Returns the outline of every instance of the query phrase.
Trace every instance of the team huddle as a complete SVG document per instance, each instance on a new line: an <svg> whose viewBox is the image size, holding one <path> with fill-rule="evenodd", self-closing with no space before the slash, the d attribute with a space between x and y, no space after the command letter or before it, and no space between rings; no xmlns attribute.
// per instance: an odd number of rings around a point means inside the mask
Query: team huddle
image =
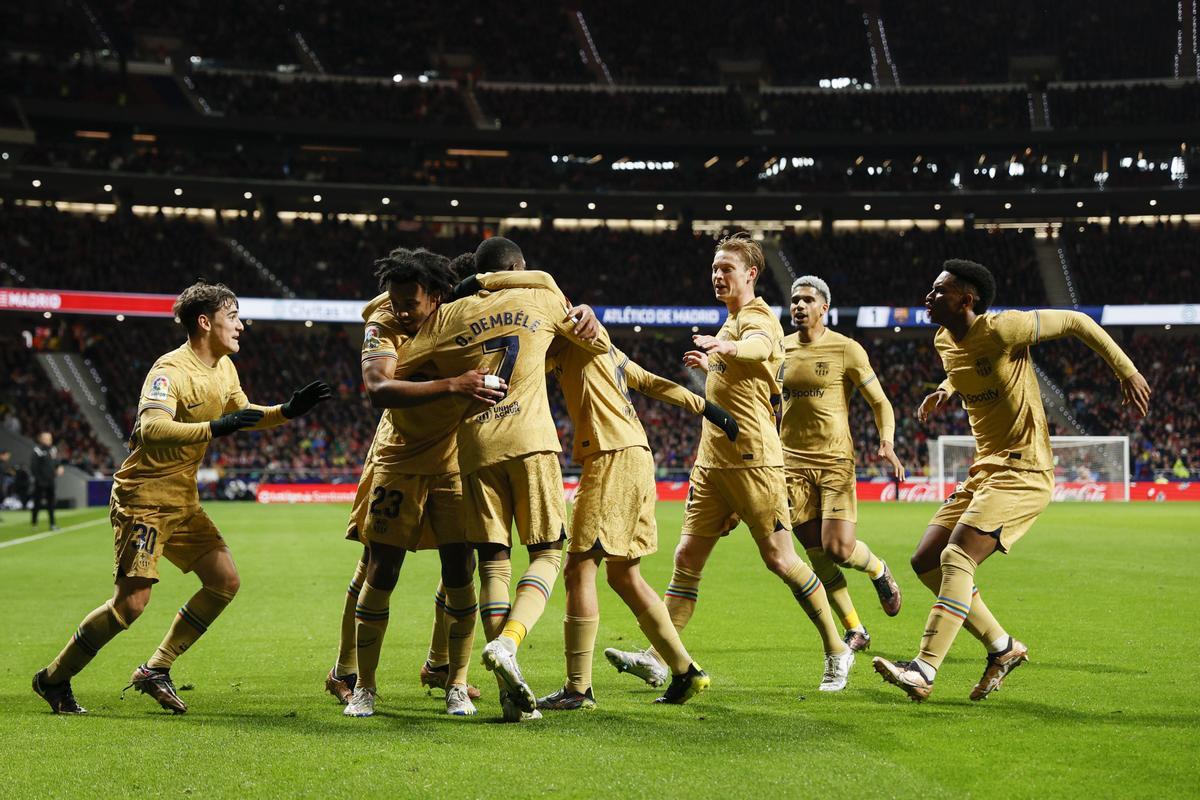
<svg viewBox="0 0 1200 800"><path fill-rule="evenodd" d="M593 708L592 669L599 619L596 583L600 565L648 641L645 650L604 650L614 668L663 689L656 703L685 704L712 683L681 638L696 607L704 566L719 540L745 522L765 564L790 590L821 638L824 659L820 691L845 690L856 655L872 643L853 603L843 568L865 573L886 615L900 614L903 595L889 568L856 534L855 456L847 406L856 391L870 404L879 431L879 454L903 481L905 469L894 452L895 415L862 346L823 324L832 296L825 280L805 275L791 285L791 335L754 289L766 263L760 246L744 233L720 241L711 266L713 291L729 315L716 335L696 335L682 362L704 374L704 396L645 370L614 345L588 305L570 306L550 274L529 270L516 243L496 236L453 261L426 250L397 249L375 263L380 292L363 310L362 378L367 396L383 412L365 462L345 537L364 545L344 603L337 660L324 682L352 718L375 714L377 672L395 587L407 552L436 548L441 564L430 649L419 680L445 691L446 714L472 716L482 693L468 681L477 617L485 630L481 664L495 675L502 719L522 723L547 712ZM991 312L996 280L974 261L949 260L925 297L947 379L917 409L922 423L957 394L968 414L977 450L967 477L933 517L911 560L915 573L936 598L913 660L873 659L875 672L918 702L928 698L943 660L963 625L986 647L986 667L969 697L983 700L1028 658L1028 649L992 616L974 583L977 567L996 550L1007 554L1050 502L1054 475L1048 428L1029 349L1041 341L1073 335L1098 353L1118 376L1126 403L1147 414L1151 390L1110 335L1083 313L1049 310ZM242 329L236 296L223 285L199 283L181 293L174 308L189 340L154 363L144 382L127 459L115 475L110 510L114 534L114 595L86 616L59 655L33 677L33 689L56 713L83 714L70 682L110 640L138 619L149 600L161 556L200 579L201 587L180 609L157 651L133 672L129 686L178 714L187 710L170 677L172 663L205 633L239 590L239 576L225 541L198 501L196 474L211 438L283 424L332 397L330 386L315 380L275 407L253 406L242 390L233 361ZM661 597L641 576L639 560L657 551L654 458L631 398L633 390L704 418L671 577ZM520 647L543 613L561 571L566 590L565 681L559 690L538 698L519 667ZM547 395L547 373L557 377L574 428L573 459L583 467L569 524L565 506L557 430ZM515 543L528 549L529 563L514 589L510 553Z"/></svg>

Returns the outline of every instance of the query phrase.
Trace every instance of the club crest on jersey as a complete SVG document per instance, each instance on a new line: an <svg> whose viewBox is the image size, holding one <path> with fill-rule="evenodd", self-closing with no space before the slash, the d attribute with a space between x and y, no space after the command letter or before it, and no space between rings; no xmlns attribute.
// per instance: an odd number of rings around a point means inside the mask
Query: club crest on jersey
<svg viewBox="0 0 1200 800"><path fill-rule="evenodd" d="M829 372L830 362L823 361L816 363L815 370L817 376L826 376Z"/></svg>
<svg viewBox="0 0 1200 800"><path fill-rule="evenodd" d="M169 378L163 374L155 377L152 381L148 395L150 399L164 401L168 399L170 385Z"/></svg>
<svg viewBox="0 0 1200 800"><path fill-rule="evenodd" d="M377 325L368 325L365 330L364 345L364 349L374 349L381 346L380 329Z"/></svg>
<svg viewBox="0 0 1200 800"><path fill-rule="evenodd" d="M984 357L976 360L975 365L975 371L982 377L986 377L992 373L992 365L989 358Z"/></svg>

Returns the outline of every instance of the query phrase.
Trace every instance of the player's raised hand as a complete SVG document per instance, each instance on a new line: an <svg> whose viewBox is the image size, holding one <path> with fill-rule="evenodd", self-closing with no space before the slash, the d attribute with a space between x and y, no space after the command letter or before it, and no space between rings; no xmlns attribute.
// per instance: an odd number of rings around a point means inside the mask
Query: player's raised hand
<svg viewBox="0 0 1200 800"><path fill-rule="evenodd" d="M714 353L722 355L735 355L737 351L736 343L732 341L721 340L713 336L696 334L692 336L694 344L701 350L710 354Z"/></svg>
<svg viewBox="0 0 1200 800"><path fill-rule="evenodd" d="M1139 371L1121 381L1121 385L1123 396L1123 405L1128 406L1132 405L1143 418L1148 414L1151 391L1147 381Z"/></svg>
<svg viewBox="0 0 1200 800"><path fill-rule="evenodd" d="M585 341L593 341L600 333L600 323L593 309L588 304L580 304L570 308L567 314L566 320L575 323L574 334Z"/></svg>
<svg viewBox="0 0 1200 800"><path fill-rule="evenodd" d="M709 421L716 425L724 431L730 441L736 441L739 431L739 427L732 414L720 406L706 400L703 416Z"/></svg>
<svg viewBox="0 0 1200 800"><path fill-rule="evenodd" d="M951 395L942 389L938 389L925 397L922 401L917 411L917 417L919 422L923 424L929 421L932 414L936 412L942 408L950 398Z"/></svg>
<svg viewBox="0 0 1200 800"><path fill-rule="evenodd" d="M315 381L293 392L290 400L283 404L281 411L286 418L291 419L306 413L318 404L332 398L332 388L323 381Z"/></svg>
<svg viewBox="0 0 1200 800"><path fill-rule="evenodd" d="M895 453L892 442L885 441L881 441L879 446L878 455L892 465L894 472L900 482L906 481L906 471L904 466Z"/></svg>
<svg viewBox="0 0 1200 800"><path fill-rule="evenodd" d="M508 389L506 382L500 377L490 374L490 369L485 367L468 371L456 377L448 379L450 392L476 400L490 406L494 405L505 397Z"/></svg>
<svg viewBox="0 0 1200 800"><path fill-rule="evenodd" d="M690 368L703 370L707 372L709 368L709 361L706 352L693 350L685 353L683 358L684 365Z"/></svg>
<svg viewBox="0 0 1200 800"><path fill-rule="evenodd" d="M247 408L228 413L217 419L210 422L210 430L213 438L217 438L231 434L242 429L251 427L260 421L265 414L261 409Z"/></svg>

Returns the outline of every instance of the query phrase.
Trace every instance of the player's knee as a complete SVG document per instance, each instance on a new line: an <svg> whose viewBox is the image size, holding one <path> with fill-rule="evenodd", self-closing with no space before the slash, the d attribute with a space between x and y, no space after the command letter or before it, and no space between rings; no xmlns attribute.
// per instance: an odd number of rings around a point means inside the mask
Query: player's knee
<svg viewBox="0 0 1200 800"><path fill-rule="evenodd" d="M609 586L621 596L635 585L635 577L637 574L636 570L616 568L610 563L606 569L606 579Z"/></svg>
<svg viewBox="0 0 1200 800"><path fill-rule="evenodd" d="M132 594L115 597L112 603L114 609L127 625L131 624L141 616L149 602L150 596L149 592Z"/></svg>
<svg viewBox="0 0 1200 800"><path fill-rule="evenodd" d="M852 555L854 551L854 542L848 542L838 539L832 539L824 544L824 550L832 559L840 564L844 564Z"/></svg>
<svg viewBox="0 0 1200 800"><path fill-rule="evenodd" d="M940 565L944 576L957 571L973 575L978 565L962 548L952 543L942 550L940 557Z"/></svg>
<svg viewBox="0 0 1200 800"><path fill-rule="evenodd" d="M794 554L788 554L785 552L771 552L762 554L763 563L772 573L782 578L788 574L792 567L796 558Z"/></svg>
<svg viewBox="0 0 1200 800"><path fill-rule="evenodd" d="M686 540L690 537L685 537L685 541L681 541L674 551L674 565L676 569L681 569L696 573L701 573L704 565L704 559L694 552L689 548Z"/></svg>
<svg viewBox="0 0 1200 800"><path fill-rule="evenodd" d="M210 583L206 583L205 586L217 594L230 600L232 600L239 590L241 585L240 576L235 570L227 575L222 576L220 580Z"/></svg>

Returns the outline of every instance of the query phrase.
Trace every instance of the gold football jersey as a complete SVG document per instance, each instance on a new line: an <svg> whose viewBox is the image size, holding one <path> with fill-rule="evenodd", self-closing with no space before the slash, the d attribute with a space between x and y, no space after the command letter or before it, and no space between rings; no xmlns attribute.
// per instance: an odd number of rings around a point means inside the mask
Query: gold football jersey
<svg viewBox="0 0 1200 800"><path fill-rule="evenodd" d="M707 468L739 468L783 465L783 455L772 400L780 395L783 360L783 328L763 298L757 297L736 313L729 316L717 335L720 340L738 341L753 337L767 337L772 354L763 361L740 360L735 357L710 354L706 386L706 398L730 412L740 426L737 441L731 442L720 428L708 421L704 421L695 465Z"/></svg>

